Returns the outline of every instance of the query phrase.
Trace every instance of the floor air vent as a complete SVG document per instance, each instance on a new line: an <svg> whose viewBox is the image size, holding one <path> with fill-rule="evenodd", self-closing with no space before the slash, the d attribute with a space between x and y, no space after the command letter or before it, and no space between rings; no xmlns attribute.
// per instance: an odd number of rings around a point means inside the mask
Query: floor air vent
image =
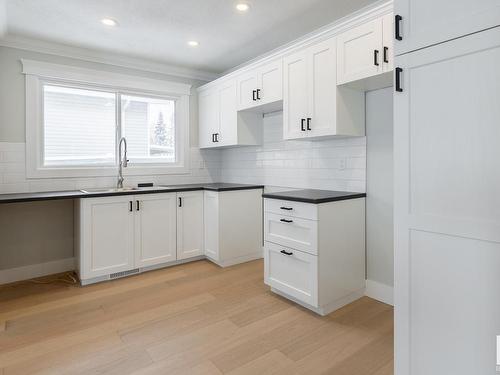
<svg viewBox="0 0 500 375"><path fill-rule="evenodd" d="M140 269L134 269L132 270L124 271L111 274L110 275L110 279L118 278L126 276L133 274L136 274L140 272Z"/></svg>

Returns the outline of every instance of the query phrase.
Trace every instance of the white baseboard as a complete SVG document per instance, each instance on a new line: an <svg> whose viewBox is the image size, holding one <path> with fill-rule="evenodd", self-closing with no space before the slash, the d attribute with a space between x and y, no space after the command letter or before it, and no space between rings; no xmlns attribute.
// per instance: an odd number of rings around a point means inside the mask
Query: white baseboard
<svg viewBox="0 0 500 375"><path fill-rule="evenodd" d="M3 270L0 270L0 285L34 278L74 270L75 268L75 258L68 258L66 259L57 260L44 263L31 265L15 268Z"/></svg>
<svg viewBox="0 0 500 375"><path fill-rule="evenodd" d="M366 288L365 295L369 297L390 305L394 306L394 294L393 287L388 285L384 284L371 280L366 280Z"/></svg>

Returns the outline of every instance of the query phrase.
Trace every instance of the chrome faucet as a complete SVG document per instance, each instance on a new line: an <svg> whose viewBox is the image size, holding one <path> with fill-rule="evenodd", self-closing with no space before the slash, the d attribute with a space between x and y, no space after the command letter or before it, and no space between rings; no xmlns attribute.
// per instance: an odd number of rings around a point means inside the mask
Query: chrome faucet
<svg viewBox="0 0 500 375"><path fill-rule="evenodd" d="M123 174L123 168L127 167L128 165L127 152L127 142L125 138L126 137L122 137L119 142L119 168L118 173L117 188L119 189L123 188L123 183L124 179ZM124 146L123 159L122 156L122 144Z"/></svg>

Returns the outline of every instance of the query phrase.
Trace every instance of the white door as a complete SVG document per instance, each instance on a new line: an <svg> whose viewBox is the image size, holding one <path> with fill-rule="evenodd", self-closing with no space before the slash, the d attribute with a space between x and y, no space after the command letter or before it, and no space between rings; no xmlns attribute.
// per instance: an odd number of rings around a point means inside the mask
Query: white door
<svg viewBox="0 0 500 375"><path fill-rule="evenodd" d="M134 208L136 216L135 230L136 258L136 268L145 267L170 262L176 260L176 193L163 193L161 194L146 194L134 196Z"/></svg>
<svg viewBox="0 0 500 375"><path fill-rule="evenodd" d="M396 375L491 374L495 372L495 339L500 333L500 145L500 27L397 57L395 63L396 69L401 68L401 91L394 94L395 262L395 347Z"/></svg>
<svg viewBox="0 0 500 375"><path fill-rule="evenodd" d="M204 239L205 255L214 260L219 260L219 212L218 193L211 191L204 191Z"/></svg>
<svg viewBox="0 0 500 375"><path fill-rule="evenodd" d="M315 307L318 307L318 257L313 255L267 242L265 242L264 251L264 263L265 267L264 274L264 279L266 284L299 300Z"/></svg>
<svg viewBox="0 0 500 375"><path fill-rule="evenodd" d="M283 91L283 125L284 139L303 138L306 132L306 121L308 110L308 86L307 82L308 78L308 56L307 51L301 51L292 55L285 57L283 63L284 74Z"/></svg>
<svg viewBox="0 0 500 375"><path fill-rule="evenodd" d="M133 196L119 196L117 197L87 198L83 201L81 217L82 223L81 276L82 280L134 269L134 221Z"/></svg>
<svg viewBox="0 0 500 375"><path fill-rule="evenodd" d="M203 243L203 215L204 195L204 191L193 191L177 193L177 260L180 260L202 255L204 254Z"/></svg>
<svg viewBox="0 0 500 375"><path fill-rule="evenodd" d="M216 147L218 145L215 141L215 134L219 132L219 113L218 92L215 90L208 90L199 93L199 144L200 148Z"/></svg>
<svg viewBox="0 0 500 375"><path fill-rule="evenodd" d="M258 105L257 96L257 91L255 91L259 88L258 75L257 69L252 71L244 73L242 76L238 77L237 82L238 109L241 110L250 108Z"/></svg>
<svg viewBox="0 0 500 375"><path fill-rule="evenodd" d="M395 40L395 51L398 55L438 43L496 26L500 25L500 0L442 0L438 1L428 0L396 0L394 4L394 14L402 19L394 26L400 29L400 40Z"/></svg>
<svg viewBox="0 0 500 375"><path fill-rule="evenodd" d="M393 71L394 61L394 17L392 13L391 13L384 16L382 21L383 25L383 44L382 57L383 71Z"/></svg>
<svg viewBox="0 0 500 375"><path fill-rule="evenodd" d="M382 18L379 18L363 24L357 27L340 34L337 38L338 53L337 58L337 84L343 84L349 82L358 80L376 75L382 72L383 65L382 26Z"/></svg>
<svg viewBox="0 0 500 375"><path fill-rule="evenodd" d="M215 141L217 146L224 146L235 145L238 143L237 106L237 98L236 81L230 81L222 85L219 92L220 118L220 131L216 133Z"/></svg>
<svg viewBox="0 0 500 375"><path fill-rule="evenodd" d="M309 113L306 120L306 136L313 136L336 135L336 94L337 90L336 79L336 41L334 37L330 39L310 47L309 52L309 93L308 97L309 103Z"/></svg>
<svg viewBox="0 0 500 375"><path fill-rule="evenodd" d="M267 64L259 69L259 85L257 94L258 104L266 104L278 101L283 99L283 71L282 67L283 61L280 59Z"/></svg>

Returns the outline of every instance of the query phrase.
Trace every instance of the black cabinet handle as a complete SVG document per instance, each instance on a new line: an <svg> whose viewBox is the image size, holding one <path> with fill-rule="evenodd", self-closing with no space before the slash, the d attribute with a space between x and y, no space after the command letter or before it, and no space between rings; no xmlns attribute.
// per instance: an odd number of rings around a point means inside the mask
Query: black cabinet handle
<svg viewBox="0 0 500 375"><path fill-rule="evenodd" d="M129 201L129 212L132 212L133 210L133 202L131 201Z"/></svg>
<svg viewBox="0 0 500 375"><path fill-rule="evenodd" d="M307 130L309 130L310 132L311 128L310 124L312 119L311 118L307 118Z"/></svg>
<svg viewBox="0 0 500 375"><path fill-rule="evenodd" d="M215 133L215 142L219 142L218 135L219 137L219 133Z"/></svg>
<svg viewBox="0 0 500 375"><path fill-rule="evenodd" d="M182 197L179 197L179 207L182 207Z"/></svg>
<svg viewBox="0 0 500 375"><path fill-rule="evenodd" d="M288 252L285 250L281 250L280 253L282 253L282 254L290 256L293 255L293 252Z"/></svg>
<svg viewBox="0 0 500 375"><path fill-rule="evenodd" d="M136 211L139 211L140 209L140 201L137 200L136 203Z"/></svg>
<svg viewBox="0 0 500 375"><path fill-rule="evenodd" d="M375 66L379 66L378 57L379 50L378 52L378 50L374 50L374 64Z"/></svg>
<svg viewBox="0 0 500 375"><path fill-rule="evenodd" d="M306 131L305 126L305 119L301 119L301 129L302 131Z"/></svg>
<svg viewBox="0 0 500 375"><path fill-rule="evenodd" d="M385 63L389 63L388 56L388 47L384 46L383 53L383 59Z"/></svg>
<svg viewBox="0 0 500 375"><path fill-rule="evenodd" d="M256 98L256 90L253 90L252 93L252 97L253 101L254 101L258 100Z"/></svg>
<svg viewBox="0 0 500 375"><path fill-rule="evenodd" d="M280 219L281 222L290 223L294 222L293 221L293 220L284 219Z"/></svg>
<svg viewBox="0 0 500 375"><path fill-rule="evenodd" d="M212 142L215 142L215 137L214 139L215 134L212 134Z"/></svg>
<svg viewBox="0 0 500 375"><path fill-rule="evenodd" d="M258 89L256 91L256 96L257 100L258 100L262 99L260 97L260 91L262 90Z"/></svg>
<svg viewBox="0 0 500 375"><path fill-rule="evenodd" d="M395 39L399 41L403 40L402 39L401 33L400 26L402 20L402 16L400 15L395 15Z"/></svg>
<svg viewBox="0 0 500 375"><path fill-rule="evenodd" d="M283 210L288 210L289 211L294 209L291 207L286 207L283 206L279 208Z"/></svg>
<svg viewBox="0 0 500 375"><path fill-rule="evenodd" d="M399 67L396 67L395 72L395 90L398 92L403 92L403 89L401 85L401 75L403 71L403 69Z"/></svg>

